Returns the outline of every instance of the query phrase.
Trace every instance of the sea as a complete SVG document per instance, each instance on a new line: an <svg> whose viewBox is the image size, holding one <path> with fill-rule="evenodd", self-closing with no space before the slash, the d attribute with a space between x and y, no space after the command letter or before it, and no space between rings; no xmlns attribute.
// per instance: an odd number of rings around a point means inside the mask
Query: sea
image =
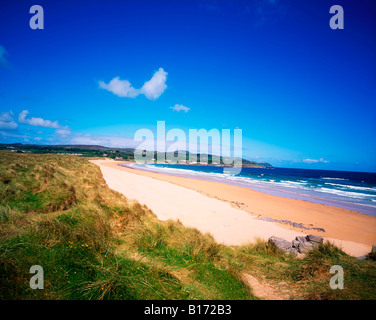
<svg viewBox="0 0 376 320"><path fill-rule="evenodd" d="M203 180L214 181L245 187L258 191L273 195L319 203L357 211L369 215L376 216L376 173L320 170L283 168L274 167L268 168L257 168L243 167L240 174L235 175L218 166L192 165L164 164L146 164L128 163L122 165L139 169L171 175L180 176Z"/></svg>

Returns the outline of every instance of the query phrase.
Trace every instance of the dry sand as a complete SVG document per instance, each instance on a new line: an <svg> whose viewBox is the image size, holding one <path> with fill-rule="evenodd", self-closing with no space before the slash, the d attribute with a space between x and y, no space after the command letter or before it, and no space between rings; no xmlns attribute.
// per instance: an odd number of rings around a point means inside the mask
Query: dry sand
<svg viewBox="0 0 376 320"><path fill-rule="evenodd" d="M370 252L372 244L376 244L376 218L368 215L345 209L298 200L274 196L255 191L248 188L235 186L222 183L167 175L128 168L120 166L118 162L110 160L96 160L92 162L100 166L103 175L109 187L123 194L130 199L134 199L150 208L160 220L180 220L184 225L196 228L204 233L209 232L217 242L229 245L239 245L251 242L258 238L266 240L273 235L290 240L294 239L296 235L311 234L319 235L341 247L344 251L354 256L360 256ZM259 220L260 216L288 220L308 226L324 228L325 232L310 230L297 229L290 226Z"/></svg>

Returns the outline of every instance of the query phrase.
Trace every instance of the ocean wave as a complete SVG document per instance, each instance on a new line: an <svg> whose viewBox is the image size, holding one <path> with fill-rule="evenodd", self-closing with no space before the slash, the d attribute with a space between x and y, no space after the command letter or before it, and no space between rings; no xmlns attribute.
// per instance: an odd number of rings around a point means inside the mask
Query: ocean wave
<svg viewBox="0 0 376 320"><path fill-rule="evenodd" d="M281 180L281 182L286 183L292 184L295 185L305 185L305 183L293 181L285 180Z"/></svg>
<svg viewBox="0 0 376 320"><path fill-rule="evenodd" d="M368 198L372 197L375 197L375 195L366 194L340 190L335 189L325 188L323 187L316 191L322 192L329 193L341 196L359 199L364 199L373 200Z"/></svg>
<svg viewBox="0 0 376 320"><path fill-rule="evenodd" d="M355 186L349 185L340 184L332 183L324 183L328 185L338 186L343 188L347 188L356 190L367 191L371 191L376 192L376 188L364 187Z"/></svg>
<svg viewBox="0 0 376 320"><path fill-rule="evenodd" d="M152 164L129 164L126 166L157 172L195 177L200 177L210 179L218 179L226 182L248 186L255 189L260 188L267 192L267 190L279 190L282 192L286 191L289 194L293 193L299 195L299 194L308 196L330 198L341 197L347 201L356 202L364 202L365 206L368 201L368 207L372 203L371 207L375 207L376 197L376 188L358 186L350 185L349 182L341 184L341 182L336 183L327 180L338 180L346 181L350 179L324 177L320 179L307 179L309 180L298 179L286 180L286 178L280 181L280 177L267 175L262 177L259 175L254 176L234 175L223 172L213 172L197 171L201 168L194 168L197 170L157 166ZM324 182L323 179L328 181Z"/></svg>
<svg viewBox="0 0 376 320"><path fill-rule="evenodd" d="M314 189L314 188L310 186L305 183L300 182L292 181L281 180L280 182L275 182L274 184L278 186L282 186L292 188L299 189L310 190Z"/></svg>

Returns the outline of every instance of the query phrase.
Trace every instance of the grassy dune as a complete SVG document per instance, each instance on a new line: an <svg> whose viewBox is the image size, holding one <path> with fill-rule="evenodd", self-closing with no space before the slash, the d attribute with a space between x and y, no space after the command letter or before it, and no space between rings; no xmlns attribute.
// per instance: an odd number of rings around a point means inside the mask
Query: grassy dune
<svg viewBox="0 0 376 320"><path fill-rule="evenodd" d="M376 269L375 262L356 260L328 243L299 260L283 254L275 248L262 241L242 247L230 247L217 244L212 237L173 221L162 222L148 209L128 200L123 196L107 187L99 168L85 159L73 156L24 154L0 151L0 299L257 299L243 276L248 273L276 292L295 299L376 299ZM332 290L329 286L331 265L341 265L345 271L345 290ZM32 290L29 286L30 275L29 270L32 265L41 265L44 270L44 290Z"/></svg>

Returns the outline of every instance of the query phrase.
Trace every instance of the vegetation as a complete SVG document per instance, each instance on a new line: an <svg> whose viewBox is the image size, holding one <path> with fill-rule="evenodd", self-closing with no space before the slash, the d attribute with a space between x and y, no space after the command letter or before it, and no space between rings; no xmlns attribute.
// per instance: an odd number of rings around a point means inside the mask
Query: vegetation
<svg viewBox="0 0 376 320"><path fill-rule="evenodd" d="M291 299L376 299L376 273L375 262L358 260L347 255L330 244L326 244L311 252L302 260L284 254L263 240L248 246L232 247L217 244L211 236L173 221L160 222L148 208L131 201L107 187L99 168L86 158L64 155L19 153L0 150L0 299L256 299L251 288L244 280L244 274L251 274L265 284L279 288L283 283ZM329 288L330 266L338 264L344 267L345 273L345 290L333 290ZM29 288L30 268L34 265L41 265L44 270L44 290L33 290Z"/></svg>
<svg viewBox="0 0 376 320"><path fill-rule="evenodd" d="M107 148L102 146L90 145L43 145L27 144L16 143L12 144L0 144L0 150L11 150L15 152L22 153L52 154L65 154L76 155L86 157L105 157L114 159L119 158L126 160L133 160L134 149L128 148Z"/></svg>
<svg viewBox="0 0 376 320"><path fill-rule="evenodd" d="M11 150L18 153L56 154L63 155L76 155L86 157L103 157L120 160L134 161L134 153L135 149L131 148L111 148L93 145L39 145L15 143L13 144L0 144L0 150ZM264 168L273 167L268 163L260 163L243 159L242 160L242 167L251 167ZM214 165L211 154L209 154L206 161L208 165ZM161 156L156 150L154 153L154 160ZM224 165L223 157L220 157L220 165ZM186 151L186 161L189 161L189 153ZM197 161L199 162L201 156L199 152L197 155ZM177 152L174 152L174 156L177 157ZM166 158L166 152L162 156Z"/></svg>

